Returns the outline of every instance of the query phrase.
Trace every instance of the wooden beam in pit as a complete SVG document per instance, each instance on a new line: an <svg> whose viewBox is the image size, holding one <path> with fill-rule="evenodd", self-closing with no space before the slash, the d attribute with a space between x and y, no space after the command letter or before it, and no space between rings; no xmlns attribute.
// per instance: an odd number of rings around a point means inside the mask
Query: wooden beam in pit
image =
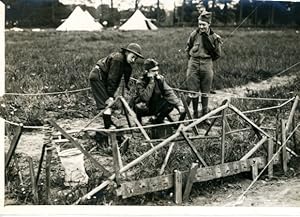
<svg viewBox="0 0 300 217"><path fill-rule="evenodd" d="M236 161L208 167L198 168L193 182L202 182L211 180L223 177L234 175L244 172L252 172L252 164L256 163L258 169L262 169L268 163L264 157L257 157L241 161ZM174 185L174 174L170 174L168 175L160 176L122 183L120 187L116 190L117 196L122 196L123 199L138 195L144 194L150 192L160 191L172 188ZM186 181L189 171L182 171L182 176L183 182L187 182ZM278 157L274 159L274 163L278 163Z"/></svg>

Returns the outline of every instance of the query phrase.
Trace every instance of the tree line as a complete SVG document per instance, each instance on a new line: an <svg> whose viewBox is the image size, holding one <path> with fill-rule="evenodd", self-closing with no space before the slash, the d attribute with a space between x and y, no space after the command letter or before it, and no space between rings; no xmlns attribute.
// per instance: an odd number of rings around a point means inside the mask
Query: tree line
<svg viewBox="0 0 300 217"><path fill-rule="evenodd" d="M193 26L197 25L197 18L199 15L199 8L203 8L214 13L213 24L220 26L234 26L243 22L243 26L271 27L282 26L300 26L300 2L245 0L240 0L238 3L234 4L233 0L183 0L181 5L175 7L173 11L166 11L163 6L163 0L157 0L157 4L149 6L143 6L139 4L139 0L135 0L135 8L121 11L114 7L112 0L110 5L100 5L96 8L85 6L81 6L84 10L88 10L96 20L102 23L106 21L108 27L119 25L131 16L135 9L139 8L146 16L154 21L157 26ZM3 0L6 7L6 27L9 28L15 26L23 28L55 28L61 24L62 20L66 19L77 5L63 5L57 0Z"/></svg>

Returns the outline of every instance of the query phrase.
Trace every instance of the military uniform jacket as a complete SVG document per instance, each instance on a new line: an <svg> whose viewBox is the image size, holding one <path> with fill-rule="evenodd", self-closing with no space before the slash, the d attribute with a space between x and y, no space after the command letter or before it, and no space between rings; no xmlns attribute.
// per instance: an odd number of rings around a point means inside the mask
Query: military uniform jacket
<svg viewBox="0 0 300 217"><path fill-rule="evenodd" d="M221 55L221 44L222 44L220 36L210 30L208 35L209 43L207 46L211 47L211 52L208 51L203 43L203 38L202 40L203 35L200 33L199 29L193 31L190 35L188 39L187 44L185 51L187 52L188 57L201 58L205 59L209 58L213 58L211 59L214 60L218 59Z"/></svg>
<svg viewBox="0 0 300 217"><path fill-rule="evenodd" d="M140 102L144 102L148 106L150 110L160 103L162 100L166 100L177 108L182 105L182 103L175 94L173 90L167 83L162 75L159 75L154 78L151 79L147 77L147 75L142 76L137 82L137 87L135 101L136 104Z"/></svg>
<svg viewBox="0 0 300 217"><path fill-rule="evenodd" d="M97 63L100 69L102 78L105 82L106 84L107 94L111 97L113 97L121 81L123 74L126 87L128 88L128 83L132 72L132 68L130 64L128 63L127 62L125 54L121 52L114 52L108 56L99 60Z"/></svg>

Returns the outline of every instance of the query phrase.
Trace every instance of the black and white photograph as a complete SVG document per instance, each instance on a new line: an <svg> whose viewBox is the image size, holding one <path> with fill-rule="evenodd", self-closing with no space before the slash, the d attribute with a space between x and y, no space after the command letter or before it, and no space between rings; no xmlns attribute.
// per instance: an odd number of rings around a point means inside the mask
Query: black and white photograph
<svg viewBox="0 0 300 217"><path fill-rule="evenodd" d="M90 213L92 209L102 208L102 212L96 214L103 215L110 211L118 215L185 215L189 216L202 215L212 216L219 209L229 209L237 216L236 210L244 209L248 215L253 215L253 210L262 208L261 217L270 214L297 216L300 211L300 1L294 0L273 1L269 0L2 0L0 6L0 139L3 163L1 167L1 212L24 214L25 210L38 208L41 215L61 210L72 210L66 214ZM226 215L221 211L218 215Z"/></svg>

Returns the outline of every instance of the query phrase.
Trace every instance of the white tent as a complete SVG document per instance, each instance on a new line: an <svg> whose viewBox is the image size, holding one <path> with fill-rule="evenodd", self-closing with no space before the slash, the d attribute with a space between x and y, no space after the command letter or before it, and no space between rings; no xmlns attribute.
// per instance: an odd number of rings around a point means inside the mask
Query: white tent
<svg viewBox="0 0 300 217"><path fill-rule="evenodd" d="M157 30L158 28L152 23L150 19L146 18L140 10L136 10L134 14L118 29L123 30Z"/></svg>
<svg viewBox="0 0 300 217"><path fill-rule="evenodd" d="M61 31L101 31L103 27L100 23L96 22L89 12L87 11L84 12L78 5L74 10L69 16L56 30Z"/></svg>

